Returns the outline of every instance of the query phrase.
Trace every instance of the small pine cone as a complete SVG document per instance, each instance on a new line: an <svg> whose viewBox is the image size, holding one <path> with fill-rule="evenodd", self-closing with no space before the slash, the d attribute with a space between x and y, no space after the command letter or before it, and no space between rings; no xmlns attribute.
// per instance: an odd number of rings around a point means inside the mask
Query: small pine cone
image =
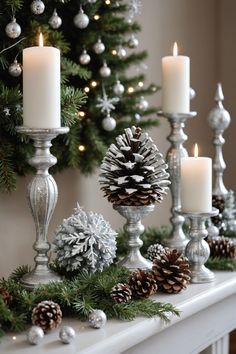
<svg viewBox="0 0 236 354"><path fill-rule="evenodd" d="M41 327L44 331L45 332L58 327L60 325L62 318L62 313L59 305L56 303L52 301L42 301L33 309L32 314L32 323L37 326Z"/></svg>
<svg viewBox="0 0 236 354"><path fill-rule="evenodd" d="M182 289L186 287L190 280L190 275L189 262L187 258L182 254L176 250L166 250L166 252L161 254L160 258L156 258L153 262L153 273L158 286L162 291L169 293L179 293Z"/></svg>
<svg viewBox="0 0 236 354"><path fill-rule="evenodd" d="M218 209L221 214L224 210L225 206L225 200L223 196L219 195L213 195L212 198L212 206Z"/></svg>
<svg viewBox="0 0 236 354"><path fill-rule="evenodd" d="M3 287L1 287L0 290L0 298L1 296L3 300L7 305L12 299L12 297L8 291Z"/></svg>
<svg viewBox="0 0 236 354"><path fill-rule="evenodd" d="M132 294L132 292L129 285L125 283L117 283L112 289L110 294L112 299L117 303L124 303L128 302L131 298Z"/></svg>
<svg viewBox="0 0 236 354"><path fill-rule="evenodd" d="M147 250L147 257L150 261L154 262L152 261L156 258L159 258L162 253L166 251L167 248L164 248L161 244L157 243L156 244L150 245Z"/></svg>
<svg viewBox="0 0 236 354"><path fill-rule="evenodd" d="M210 255L213 257L223 257L233 259L236 257L236 246L233 241L228 238L223 237L219 237L215 239L210 239L206 241L208 242L210 249Z"/></svg>
<svg viewBox="0 0 236 354"><path fill-rule="evenodd" d="M152 272L147 271L140 269L138 269L131 273L129 280L129 284L132 291L132 294L137 297L142 297L147 298L156 292L158 288L157 284L152 273Z"/></svg>

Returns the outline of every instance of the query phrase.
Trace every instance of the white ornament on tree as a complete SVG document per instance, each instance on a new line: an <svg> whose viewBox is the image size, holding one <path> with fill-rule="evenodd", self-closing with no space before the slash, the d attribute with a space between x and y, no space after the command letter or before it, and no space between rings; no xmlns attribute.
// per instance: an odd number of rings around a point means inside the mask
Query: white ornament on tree
<svg viewBox="0 0 236 354"><path fill-rule="evenodd" d="M105 50L105 46L103 42L102 44L101 38L98 38L98 41L94 44L93 48L95 53L99 55L100 54L102 54Z"/></svg>
<svg viewBox="0 0 236 354"><path fill-rule="evenodd" d="M43 13L45 9L45 5L44 5L43 1L39 0L34 0L31 4L31 10L33 14L38 15L42 14Z"/></svg>
<svg viewBox="0 0 236 354"><path fill-rule="evenodd" d="M53 13L50 19L49 18L49 23L52 28L54 29L58 29L62 24L62 19L58 16L57 11L58 10L54 9Z"/></svg>
<svg viewBox="0 0 236 354"><path fill-rule="evenodd" d="M115 129L116 125L116 120L108 114L107 117L105 117L102 121L102 125L103 129L107 131L111 131Z"/></svg>
<svg viewBox="0 0 236 354"><path fill-rule="evenodd" d="M117 54L120 59L124 59L125 58L127 54L125 48L124 48L121 46L120 45L117 49Z"/></svg>
<svg viewBox="0 0 236 354"><path fill-rule="evenodd" d="M117 96L121 96L124 92L125 88L124 87L120 82L118 79L113 87L113 91Z"/></svg>
<svg viewBox="0 0 236 354"><path fill-rule="evenodd" d="M85 65L89 64L89 63L91 59L90 55L89 55L85 49L84 49L82 53L79 58L80 63L81 65Z"/></svg>
<svg viewBox="0 0 236 354"><path fill-rule="evenodd" d="M86 28L88 26L89 22L89 18L84 12L81 6L80 9L78 13L74 18L74 24L77 28L82 29Z"/></svg>
<svg viewBox="0 0 236 354"><path fill-rule="evenodd" d="M142 96L140 97L140 101L138 102L136 106L137 106L137 108L141 111L146 111L149 105L148 101Z"/></svg>
<svg viewBox="0 0 236 354"><path fill-rule="evenodd" d="M21 75L22 71L22 69L21 64L18 63L16 59L15 59L13 63L11 64L10 65L8 69L9 74L14 77L17 77Z"/></svg>
<svg viewBox="0 0 236 354"><path fill-rule="evenodd" d="M5 31L7 36L12 39L14 39L20 36L21 32L21 28L19 24L16 22L16 18L14 17L13 17L11 22L5 27Z"/></svg>
<svg viewBox="0 0 236 354"><path fill-rule="evenodd" d="M135 48L139 45L139 41L138 40L134 35L135 34L132 34L128 41L128 46L131 48Z"/></svg>
<svg viewBox="0 0 236 354"><path fill-rule="evenodd" d="M108 67L106 62L104 61L103 65L100 69L99 72L102 77L109 77L111 74L111 69Z"/></svg>

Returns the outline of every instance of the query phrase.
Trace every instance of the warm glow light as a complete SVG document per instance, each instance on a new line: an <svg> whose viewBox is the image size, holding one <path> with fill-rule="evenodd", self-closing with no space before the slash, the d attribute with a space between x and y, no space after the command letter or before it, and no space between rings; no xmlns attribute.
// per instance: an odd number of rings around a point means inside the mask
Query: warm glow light
<svg viewBox="0 0 236 354"><path fill-rule="evenodd" d="M79 151L81 152L85 151L85 146L83 145L79 145L78 148Z"/></svg>
<svg viewBox="0 0 236 354"><path fill-rule="evenodd" d="M94 15L94 20L99 20L100 18L101 17L97 14Z"/></svg>
<svg viewBox="0 0 236 354"><path fill-rule="evenodd" d="M112 52L113 55L117 55L117 53L116 49L113 49Z"/></svg>
<svg viewBox="0 0 236 354"><path fill-rule="evenodd" d="M178 47L176 41L173 46L173 56L178 56Z"/></svg>
<svg viewBox="0 0 236 354"><path fill-rule="evenodd" d="M43 47L44 43L43 45L43 36L41 32L39 35L39 46L42 47Z"/></svg>
<svg viewBox="0 0 236 354"><path fill-rule="evenodd" d="M141 80L138 84L139 87L143 87L144 85L144 84Z"/></svg>
<svg viewBox="0 0 236 354"><path fill-rule="evenodd" d="M88 93L90 90L90 88L86 86L84 89L84 92Z"/></svg>
<svg viewBox="0 0 236 354"><path fill-rule="evenodd" d="M111 1L109 0L105 0L105 3L108 5L110 5Z"/></svg>
<svg viewBox="0 0 236 354"><path fill-rule="evenodd" d="M199 153L198 150L198 146L199 145L195 144L194 149L194 157L197 158Z"/></svg>
<svg viewBox="0 0 236 354"><path fill-rule="evenodd" d="M90 84L94 89L96 87L98 83L95 81L91 81L91 84Z"/></svg>
<svg viewBox="0 0 236 354"><path fill-rule="evenodd" d="M83 118L84 116L85 118L85 112L84 111L80 111L76 114L78 114L78 116Z"/></svg>
<svg viewBox="0 0 236 354"><path fill-rule="evenodd" d="M131 85L130 88L129 86L127 90L128 92L129 93L133 93L134 91L134 89Z"/></svg>
<svg viewBox="0 0 236 354"><path fill-rule="evenodd" d="M15 341L16 340L16 336L14 336L11 338Z"/></svg>

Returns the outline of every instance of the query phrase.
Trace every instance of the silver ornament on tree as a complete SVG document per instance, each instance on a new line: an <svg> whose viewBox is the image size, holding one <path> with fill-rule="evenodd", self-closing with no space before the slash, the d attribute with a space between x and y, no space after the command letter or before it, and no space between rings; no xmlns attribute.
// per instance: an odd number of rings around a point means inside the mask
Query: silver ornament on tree
<svg viewBox="0 0 236 354"><path fill-rule="evenodd" d="M80 64L82 65L86 65L90 63L91 58L90 56L85 49L84 49L82 53L79 58Z"/></svg>
<svg viewBox="0 0 236 354"><path fill-rule="evenodd" d="M88 319L89 323L92 328L99 329L105 326L107 321L107 317L104 311L98 309L94 309L89 315L89 317Z"/></svg>
<svg viewBox="0 0 236 354"><path fill-rule="evenodd" d="M85 14L83 9L82 8L81 6L80 9L77 15L75 16L73 21L75 26L80 29L83 29L87 27L89 23L89 17Z"/></svg>
<svg viewBox="0 0 236 354"><path fill-rule="evenodd" d="M108 67L106 62L104 61L103 65L100 69L99 72L101 76L105 78L105 77L109 77L111 74L111 69Z"/></svg>
<svg viewBox="0 0 236 354"><path fill-rule="evenodd" d="M133 33L130 38L128 40L128 44L129 48L133 48L132 49L137 47L139 45L139 41L138 40L134 35Z"/></svg>
<svg viewBox="0 0 236 354"><path fill-rule="evenodd" d="M58 29L62 24L62 19L59 17L56 9L54 9L53 13L49 20L49 22L50 26L54 29Z"/></svg>
<svg viewBox="0 0 236 354"><path fill-rule="evenodd" d="M102 54L105 50L105 46L103 42L102 42L100 37L99 37L97 42L93 45L93 49L95 53L99 55L100 54Z"/></svg>
<svg viewBox="0 0 236 354"><path fill-rule="evenodd" d="M107 131L111 131L115 129L116 127L116 121L112 116L111 118L110 114L106 114L108 115L102 120L102 125L103 129Z"/></svg>
<svg viewBox="0 0 236 354"><path fill-rule="evenodd" d="M124 59L126 57L127 53L124 47L120 46L118 46L117 51L117 55L120 59Z"/></svg>
<svg viewBox="0 0 236 354"><path fill-rule="evenodd" d="M70 326L62 326L59 332L59 337L62 342L62 343L67 344L71 344L75 337L75 330Z"/></svg>
<svg viewBox="0 0 236 354"><path fill-rule="evenodd" d="M32 326L28 332L27 335L27 339L30 344L37 345L41 342L44 337L44 332L42 328L38 326Z"/></svg>
<svg viewBox="0 0 236 354"><path fill-rule="evenodd" d="M98 108L100 108L102 113L106 113L106 117L102 120L102 125L104 130L109 131L110 131L114 130L116 126L116 122L114 118L110 116L110 112L115 109L115 108L114 104L118 102L119 100L119 98L118 97L110 98L107 96L104 86L103 87L103 98L99 97L98 100L99 103L95 106Z"/></svg>
<svg viewBox="0 0 236 354"><path fill-rule="evenodd" d="M16 59L15 59L13 63L9 65L8 71L11 76L16 77L20 76L22 72L22 67L20 63L18 63Z"/></svg>
<svg viewBox="0 0 236 354"><path fill-rule="evenodd" d="M113 87L113 90L114 94L118 95L116 96L120 96L124 93L125 87L121 84L120 80L117 80Z"/></svg>
<svg viewBox="0 0 236 354"><path fill-rule="evenodd" d="M32 13L36 15L39 15L43 13L45 9L45 5L43 1L41 0L34 0L31 4L30 6L31 8Z"/></svg>
<svg viewBox="0 0 236 354"><path fill-rule="evenodd" d="M21 28L19 24L16 22L16 18L14 17L13 17L11 22L7 24L6 28L5 26L5 31L7 36L12 39L14 39L20 36L21 32Z"/></svg>
<svg viewBox="0 0 236 354"><path fill-rule="evenodd" d="M143 97L145 96L141 96L140 99L140 100L137 104L136 106L138 110L139 109L140 111L144 111L143 112L147 110L149 105L148 101Z"/></svg>

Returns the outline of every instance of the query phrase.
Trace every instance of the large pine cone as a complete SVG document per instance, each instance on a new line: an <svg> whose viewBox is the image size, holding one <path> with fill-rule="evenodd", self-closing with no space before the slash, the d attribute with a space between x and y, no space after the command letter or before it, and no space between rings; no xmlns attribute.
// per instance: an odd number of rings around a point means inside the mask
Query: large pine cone
<svg viewBox="0 0 236 354"><path fill-rule="evenodd" d="M161 254L159 258L156 258L153 262L153 268L152 268L155 279L159 288L165 292L170 293L179 293L182 289L186 287L190 280L190 275L189 262L187 258L182 254L176 250L166 250L166 252Z"/></svg>
<svg viewBox="0 0 236 354"><path fill-rule="evenodd" d="M0 298L1 296L3 300L7 305L12 299L12 297L8 291L3 287L1 287L0 290Z"/></svg>
<svg viewBox="0 0 236 354"><path fill-rule="evenodd" d="M132 292L129 285L125 283L117 283L112 289L110 294L112 299L116 302L119 303L123 303L127 302L131 299L132 293Z"/></svg>
<svg viewBox="0 0 236 354"><path fill-rule="evenodd" d="M129 280L129 284L132 291L132 294L137 297L142 297L147 298L156 292L158 288L157 284L152 273L152 272L147 271L140 269L138 269L131 273Z"/></svg>
<svg viewBox="0 0 236 354"><path fill-rule="evenodd" d="M222 257L234 259L236 256L236 246L233 241L228 238L223 237L219 237L215 239L208 239L207 241L209 245L210 249L210 255L213 257Z"/></svg>
<svg viewBox="0 0 236 354"><path fill-rule="evenodd" d="M60 325L62 318L62 313L59 305L56 303L52 301L42 301L33 309L32 314L32 323L37 326L41 327L44 331L45 332L58 327Z"/></svg>
<svg viewBox="0 0 236 354"><path fill-rule="evenodd" d="M160 152L147 133L142 133L140 128L133 127L125 129L124 134L118 136L116 140L118 145L111 144L101 165L99 181L104 194L111 203L118 205L130 205L135 206L152 204L156 202L160 202L167 191L167 187L170 183L168 179L169 175L166 171L167 167Z"/></svg>

